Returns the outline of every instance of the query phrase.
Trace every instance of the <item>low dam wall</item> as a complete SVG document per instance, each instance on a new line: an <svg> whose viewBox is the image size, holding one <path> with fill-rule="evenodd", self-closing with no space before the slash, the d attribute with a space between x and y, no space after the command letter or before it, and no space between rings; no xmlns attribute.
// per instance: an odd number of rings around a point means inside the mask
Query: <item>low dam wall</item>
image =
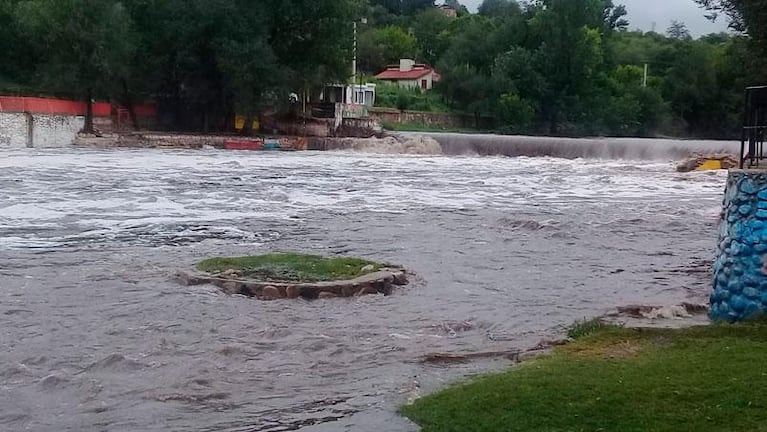
<svg viewBox="0 0 767 432"><path fill-rule="evenodd" d="M716 260L714 266L714 290L711 297L711 317L716 320L733 321L747 319L767 314L767 170L732 170L729 175L725 194Z"/></svg>
<svg viewBox="0 0 767 432"><path fill-rule="evenodd" d="M525 157L551 157L571 159L642 160L680 160L691 156L696 153L716 153L739 154L741 143L733 141L724 141L665 139L599 137L589 138L568 138L537 136L480 134L432 133L399 132L391 135L406 138L416 136L426 136L434 139L441 145L443 153L449 155L467 155Z"/></svg>

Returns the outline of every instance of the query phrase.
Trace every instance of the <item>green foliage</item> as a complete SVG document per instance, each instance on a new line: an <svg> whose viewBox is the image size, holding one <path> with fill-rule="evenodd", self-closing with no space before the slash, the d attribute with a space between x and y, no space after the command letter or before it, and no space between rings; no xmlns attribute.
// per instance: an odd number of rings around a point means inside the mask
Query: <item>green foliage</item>
<svg viewBox="0 0 767 432"><path fill-rule="evenodd" d="M40 92L86 99L109 98L131 105L132 100L156 99L173 128L203 130L224 128L235 112L253 115L286 101L290 92L313 94L325 83L346 81L350 72L352 41L352 23L360 11L361 0L263 0L256 2L241 0L0 0L0 48L9 49L0 70L6 82L32 86Z"/></svg>
<svg viewBox="0 0 767 432"><path fill-rule="evenodd" d="M359 43L359 55L360 69L366 72L373 73L381 72L387 65L394 64L398 64L400 59L405 58L413 58L418 50L416 38L401 28L396 26L387 26L382 28L372 28L360 34Z"/></svg>
<svg viewBox="0 0 767 432"><path fill-rule="evenodd" d="M608 326L599 319L593 319L589 320L578 321L568 328L567 334L568 338L575 340L590 336L601 331L604 331Z"/></svg>
<svg viewBox="0 0 767 432"><path fill-rule="evenodd" d="M470 129L459 127L449 127L438 125L426 125L419 123L392 123L384 121L382 125L385 130L393 131L412 132L432 132L453 133L474 134L483 133L483 131L476 129Z"/></svg>
<svg viewBox="0 0 767 432"><path fill-rule="evenodd" d="M385 266L370 261L354 258L327 258L315 255L295 254L268 254L254 256L227 258L214 258L202 261L197 266L197 270L213 273L220 273L231 269L242 273L245 277L269 281L310 282L342 280L353 279L369 272L377 271ZM372 271L366 271L369 265Z"/></svg>
<svg viewBox="0 0 767 432"><path fill-rule="evenodd" d="M483 0L478 9L478 13L483 16L492 17L501 17L511 15L516 15L521 14L521 8L515 0Z"/></svg>
<svg viewBox="0 0 767 432"><path fill-rule="evenodd" d="M679 431L732 431L763 430L767 417L767 391L767 372L763 360L767 353L767 323L762 321L735 325L720 325L679 330L651 329L628 329L588 326L588 336L580 337L573 343L560 348L551 356L533 360L502 374L487 376L422 399L402 409L403 413L422 426L424 432L449 431Z"/></svg>
<svg viewBox="0 0 767 432"><path fill-rule="evenodd" d="M418 58L428 64L435 64L441 57L447 48L446 37L452 23L455 19L447 16L440 10L433 8L424 11L413 17L412 22L413 36L416 41L418 49Z"/></svg>
<svg viewBox="0 0 767 432"><path fill-rule="evenodd" d="M376 106L384 108L394 108L402 110L408 110L446 113L450 111L449 107L441 100L441 96L435 92L424 92L418 89L401 88L396 86L384 83L377 86Z"/></svg>
<svg viewBox="0 0 767 432"><path fill-rule="evenodd" d="M60 94L68 93L88 102L96 95L109 93L116 81L125 76L129 67L126 62L133 50L130 18L122 2L110 0L30 0L18 3L14 12L20 33L42 57L36 67L36 77L40 82L43 89ZM93 131L91 110L86 117L84 130Z"/></svg>

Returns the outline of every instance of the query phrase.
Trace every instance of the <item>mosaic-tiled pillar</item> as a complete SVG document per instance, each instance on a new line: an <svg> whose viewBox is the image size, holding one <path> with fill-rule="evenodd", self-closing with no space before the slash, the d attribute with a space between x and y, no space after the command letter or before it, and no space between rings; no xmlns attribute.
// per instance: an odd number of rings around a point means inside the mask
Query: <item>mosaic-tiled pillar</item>
<svg viewBox="0 0 767 432"><path fill-rule="evenodd" d="M714 266L715 276L713 293L711 297L711 318L715 320L738 321L767 314L767 171L757 170L733 170L729 174L725 195L723 217L720 227L717 257Z"/></svg>

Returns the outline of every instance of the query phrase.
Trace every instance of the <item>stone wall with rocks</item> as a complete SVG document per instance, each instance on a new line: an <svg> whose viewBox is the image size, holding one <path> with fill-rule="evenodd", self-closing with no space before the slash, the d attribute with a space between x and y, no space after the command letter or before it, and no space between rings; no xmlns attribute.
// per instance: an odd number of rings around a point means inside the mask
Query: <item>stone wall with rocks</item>
<svg viewBox="0 0 767 432"><path fill-rule="evenodd" d="M302 298L310 300L343 297L355 297L378 294L391 295L394 286L404 286L409 284L408 274L404 268L386 268L379 271L361 276L356 279L325 282L302 283L294 282L269 282L245 278L233 270L215 274L193 271L181 271L177 273L177 279L183 284L189 286L208 284L215 285L228 294L254 297L263 300L293 299Z"/></svg>
<svg viewBox="0 0 767 432"><path fill-rule="evenodd" d="M714 265L714 290L711 297L711 318L716 320L735 321L751 318L767 314L767 171L759 170L731 170L729 176L726 188L717 251L717 258Z"/></svg>
<svg viewBox="0 0 767 432"><path fill-rule="evenodd" d="M464 115L403 110L376 107L369 110L369 116L374 119L382 123L407 124L412 125L419 125L430 128L441 129L474 128L481 128L492 129L494 121L492 118L486 117L477 118L471 115Z"/></svg>
<svg viewBox="0 0 767 432"><path fill-rule="evenodd" d="M396 109L386 108L374 108L369 111L369 115L383 123L408 124L415 124L429 127L456 128L464 126L464 122L461 117L455 115L412 111L401 111Z"/></svg>
<svg viewBox="0 0 767 432"><path fill-rule="evenodd" d="M29 147L41 148L64 147L73 144L78 133L84 125L84 118L80 116L55 115L20 113L0 113L0 147L20 148Z"/></svg>

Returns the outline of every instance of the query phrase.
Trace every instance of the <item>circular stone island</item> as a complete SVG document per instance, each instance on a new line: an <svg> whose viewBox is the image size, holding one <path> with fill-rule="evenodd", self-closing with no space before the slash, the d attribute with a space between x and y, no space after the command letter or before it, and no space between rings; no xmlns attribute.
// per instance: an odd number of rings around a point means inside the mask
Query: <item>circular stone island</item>
<svg viewBox="0 0 767 432"><path fill-rule="evenodd" d="M407 271L402 267L377 263L361 259L344 257L330 258L315 255L295 254L268 254L244 257L214 258L201 261L193 271L180 271L177 276L179 281L187 286L209 284L213 284L229 294L238 294L265 300L290 299L302 298L307 299L321 299L341 297L352 297L373 294L390 295L394 286L403 286L408 284Z"/></svg>

